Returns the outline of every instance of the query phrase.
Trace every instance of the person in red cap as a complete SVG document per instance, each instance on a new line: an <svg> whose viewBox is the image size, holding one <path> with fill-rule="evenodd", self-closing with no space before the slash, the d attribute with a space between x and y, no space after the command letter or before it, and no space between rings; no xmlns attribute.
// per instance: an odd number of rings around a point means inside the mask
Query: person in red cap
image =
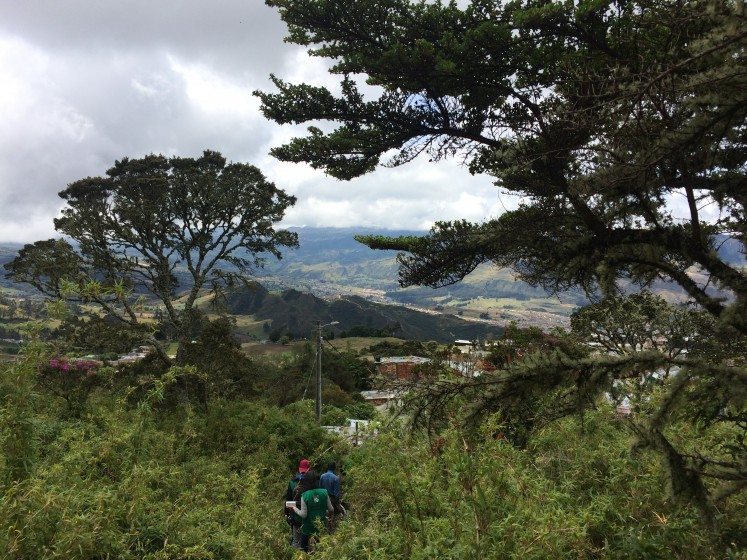
<svg viewBox="0 0 747 560"><path fill-rule="evenodd" d="M310 469L310 464L309 460L304 458L299 462L298 471L290 481L287 488L285 498L287 504L292 501L296 502L296 506L300 507L300 497L305 489L302 483L304 476ZM291 541L294 548L301 549L301 534L300 529L303 519L289 507L285 507L284 513L287 521L291 525L292 533Z"/></svg>

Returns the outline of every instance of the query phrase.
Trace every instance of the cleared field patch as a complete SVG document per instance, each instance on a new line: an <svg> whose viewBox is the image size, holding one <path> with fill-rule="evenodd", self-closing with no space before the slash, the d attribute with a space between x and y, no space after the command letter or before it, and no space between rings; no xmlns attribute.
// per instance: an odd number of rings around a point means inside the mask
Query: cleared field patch
<svg viewBox="0 0 747 560"><path fill-rule="evenodd" d="M347 351L358 352L378 343L385 342L395 343L396 344L404 342L403 340L395 337L348 337L344 338L337 338L330 340L325 340L324 344L332 346L339 351Z"/></svg>
<svg viewBox="0 0 747 560"><path fill-rule="evenodd" d="M307 341L294 341L287 344L264 343L256 342L243 343L241 346L243 351L250 356L269 355L278 356L284 354L290 355L298 351L302 350Z"/></svg>
<svg viewBox="0 0 747 560"><path fill-rule="evenodd" d="M259 341L267 338L268 328L264 324L271 325L272 321L269 319L257 319L251 315L227 315L234 322L235 328L237 333L257 339ZM208 318L213 321L223 316L217 313L208 314Z"/></svg>
<svg viewBox="0 0 747 560"><path fill-rule="evenodd" d="M484 319L500 324L506 324L513 321L523 326L532 325L547 329L558 326L568 328L570 315L576 309L577 305L571 302L566 302L561 299L548 297L510 298L498 298L479 297L467 300L453 300L444 306L444 312L448 313L461 312L462 318L477 319Z"/></svg>
<svg viewBox="0 0 747 560"><path fill-rule="evenodd" d="M272 321L267 319L259 320L255 319L253 316L243 315L235 315L234 317L237 330L243 334L257 338L259 340L267 338L267 334L265 325L271 325Z"/></svg>
<svg viewBox="0 0 747 560"><path fill-rule="evenodd" d="M15 288L4 286L0 286L0 295L15 297L29 297L29 293Z"/></svg>
<svg viewBox="0 0 747 560"><path fill-rule="evenodd" d="M506 310L520 311L521 310L535 310L539 308L546 312L565 316L569 316L572 311L578 306L575 303L565 302L556 298L547 298L549 297L520 299L516 298L490 298L480 297L469 300L459 301L458 306L465 310L495 312ZM450 307L458 302L452 302Z"/></svg>

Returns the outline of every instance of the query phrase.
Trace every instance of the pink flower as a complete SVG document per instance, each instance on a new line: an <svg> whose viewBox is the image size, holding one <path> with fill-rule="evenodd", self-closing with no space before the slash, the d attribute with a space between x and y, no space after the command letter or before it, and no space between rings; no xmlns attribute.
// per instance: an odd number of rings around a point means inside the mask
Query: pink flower
<svg viewBox="0 0 747 560"><path fill-rule="evenodd" d="M78 370L86 372L92 370L96 367L97 363L93 361L89 360L80 360L76 362L75 366Z"/></svg>

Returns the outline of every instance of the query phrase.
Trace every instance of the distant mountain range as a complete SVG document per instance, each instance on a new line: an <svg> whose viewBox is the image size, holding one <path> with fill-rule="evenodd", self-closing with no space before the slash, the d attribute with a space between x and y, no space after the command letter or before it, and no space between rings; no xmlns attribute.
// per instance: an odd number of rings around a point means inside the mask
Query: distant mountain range
<svg viewBox="0 0 747 560"><path fill-rule="evenodd" d="M548 293L540 288L534 288L523 282L514 280L512 272L485 265L457 284L437 289L426 287L401 288L398 283L398 268L395 251L374 251L354 240L354 236L360 234L383 234L391 236L425 235L423 231L405 230L368 230L364 228L290 228L299 234L299 248L285 252L281 261L269 260L261 274L272 276L294 287L319 290L326 296L325 284L334 286L335 291L359 289L375 290L391 302L432 305L437 301L468 300L478 298L500 298L523 299L548 297ZM569 300L581 305L585 300L581 294L569 294Z"/></svg>
<svg viewBox="0 0 747 560"><path fill-rule="evenodd" d="M333 285L335 291L358 288L378 291L389 301L401 303L424 304L445 303L483 298L504 298L522 301L534 298L546 298L552 296L541 288L536 288L515 279L513 273L507 269L500 270L493 266L483 265L457 284L437 289L426 287L412 287L404 289L398 286L398 269L395 251L375 251L355 241L354 236L360 234L382 234L391 236L410 235L424 235L424 231L402 230L368 230L364 228L290 228L298 233L300 247L295 250L286 251L281 261L269 261L262 273L286 281L290 286L311 288L325 292L324 285ZM735 240L724 237L716 244L719 255L732 265L747 266L741 244ZM567 304L582 305L588 301L582 293L573 291L563 294L562 298ZM664 291L677 289L662 283L655 288Z"/></svg>
<svg viewBox="0 0 747 560"><path fill-rule="evenodd" d="M397 283L398 269L395 251L374 251L354 240L355 234L424 235L423 231L403 230L377 230L368 228L290 228L299 234L299 248L284 251L282 260L268 258L265 267L255 272L255 278L266 289L251 293L234 294L231 304L235 312L254 315L262 319L272 319L273 328L283 328L298 334L309 332L315 321L340 321L339 331L358 326L382 329L400 328L405 336L420 339L443 339L437 333L458 333L464 338L482 337L492 325L483 321L460 321L455 314L471 319L487 319L494 325L514 320L547 328L557 325L566 325L572 310L588 302L579 291L552 296L543 290L516 280L510 270L500 270L488 265L481 266L460 283L437 289L422 287L401 288ZM727 240L718 246L719 254L734 265L745 266L745 257L738 242ZM12 259L22 245L0 243L0 266ZM676 300L678 287L660 282L654 289ZM0 268L0 286L33 293L31 287L14 284L5 278ZM189 288L189 277L177 268L176 273L183 289ZM413 315L404 305L427 311L422 317Z"/></svg>

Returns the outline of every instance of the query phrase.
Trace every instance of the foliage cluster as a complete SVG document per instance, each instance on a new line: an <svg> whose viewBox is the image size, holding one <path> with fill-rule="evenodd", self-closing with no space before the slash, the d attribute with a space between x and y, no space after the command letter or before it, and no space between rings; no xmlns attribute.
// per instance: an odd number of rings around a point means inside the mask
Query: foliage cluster
<svg viewBox="0 0 747 560"><path fill-rule="evenodd" d="M48 362L40 364L37 378L39 383L45 387L52 393L63 398L67 403L69 412L75 415L81 414L90 393L98 384L97 380L99 363L91 360L69 360L65 358L52 358Z"/></svg>
<svg viewBox="0 0 747 560"><path fill-rule="evenodd" d="M369 347L368 352L373 355L375 359L379 359L383 357L413 355L425 356L431 354L431 348L418 341L406 340L400 343L387 341L378 342Z"/></svg>
<svg viewBox="0 0 747 560"><path fill-rule="evenodd" d="M519 327L515 322L511 322L506 327L502 337L498 340L494 341L488 346L489 352L488 360L496 366L504 367L516 360L520 360L524 355L536 352L547 353L554 350L559 349L570 355L583 353L583 349L576 345L562 331L558 331L554 334L549 334L536 327Z"/></svg>
<svg viewBox="0 0 747 560"><path fill-rule="evenodd" d="M135 328L129 327L110 317L100 317L96 315L84 318L70 312L64 319L54 334L58 338L64 339L70 349L85 352L102 355L116 356L125 354L146 340L148 331L142 328Z"/></svg>
<svg viewBox="0 0 747 560"><path fill-rule="evenodd" d="M411 422L438 433L453 417L475 427L497 412L505 419L501 435L522 449L528 447L538 432L566 416L578 416L583 430L587 413L609 400L631 412L624 423L636 441L636 446L657 452L668 476L669 495L682 503L696 504L706 525L716 527L719 508L733 496L742 494L747 484L745 433L745 362L747 339L735 329L718 329L716 321L710 314L668 304L660 298L644 292L620 299L611 298L579 310L573 317L571 334L558 331L548 335L536 329L507 328L504 338L491 345L490 358L499 369L476 377L458 378L451 376L411 382L402 398Z"/></svg>
<svg viewBox="0 0 747 560"><path fill-rule="evenodd" d="M200 158L170 157L150 155L138 159L123 158L107 171L105 177L90 177L73 182L58 194L66 203L60 218L55 220L55 229L69 239L48 239L24 246L15 258L5 265L8 276L17 282L30 284L47 296L63 301L90 304L127 327L143 330L142 313L146 294L160 302L167 322L173 326L177 339L182 343L190 339L196 327L202 325L199 315L192 313L201 291L211 289L216 296L222 296L225 287L241 280L249 269L260 266L267 254L280 258L280 248L297 246L297 235L274 227L296 200L266 179L259 169L249 164L229 163L220 153L206 150ZM171 364L171 359L153 335L147 337L164 363ZM180 267L188 282L182 286L175 270Z"/></svg>
<svg viewBox="0 0 747 560"><path fill-rule="evenodd" d="M309 123L308 133L272 150L281 161L304 162L346 181L371 172L389 155L388 165L402 165L425 153L433 160L457 156L475 173L490 175L498 187L522 199L518 207L484 223L438 222L427 236L363 236L356 238L373 248L400 251L400 284L438 287L458 282L485 262L512 268L520 279L555 292L576 288L606 299L574 316L576 336L591 340L605 351L592 355L574 345L536 338L519 351L509 339L494 359L502 369L479 379L430 381L412 389L404 398L415 419L442 425L447 414L465 405L467 419L477 422L499 411L511 424L510 437L521 446L556 419L595 407L606 392L636 393L635 419L630 424L639 446L656 451L666 466L672 497L697 506L706 523L715 526L720 501L747 488L744 339L747 334L747 276L743 267L747 230L745 200L745 76L747 28L743 3L726 0L672 1L668 0L551 2L537 1L412 2L408 0L268 0L288 26L288 41L310 48L313 55L332 60L329 71L341 77L339 92L307 84L291 84L273 76L276 92L258 92L265 115L281 124ZM646 287L661 279L676 283L705 314L683 312L648 297L618 299L622 280ZM687 417L689 433L723 429L735 436L711 448L687 449L671 426ZM717 250L728 240L741 250L742 258L733 263ZM678 196L687 204L683 212L673 202ZM360 88L360 80L377 89Z"/></svg>
<svg viewBox="0 0 747 560"><path fill-rule="evenodd" d="M583 432L573 417L539 427L523 449L510 441L510 418L492 414L475 432L447 420L453 409L442 409L448 423L434 438L393 423L355 451L315 426L310 401L294 402L280 408L236 392L213 395L207 408L194 407L190 400L167 403L170 388L182 377L203 375L195 366L172 367L159 375L133 400L124 397L133 378L126 371L98 381L80 414L68 415L66 405L43 384L49 349L26 347L26 361L3 368L0 380L0 548L7 559L63 559L97 560L107 557L156 560L259 558L289 560L288 529L281 516L280 498L299 457L308 455L318 467L334 457L344 465L344 488L351 516L335 535L324 538L316 553L321 559L383 558L639 557L666 558L741 558L735 551L745 545L739 524L747 509L743 494L725 503L719 514L718 533L701 524L696 507L668 499L660 490L667 480L667 469L649 452L629 453L634 437L608 405L587 412ZM687 418L677 418L672 426L679 446L724 441L724 428L694 432ZM331 424L372 412L362 403L351 403L344 409L326 406L323 419ZM260 386L284 368L300 367L303 357L296 356L257 379ZM285 390L299 385L299 380L284 378Z"/></svg>
<svg viewBox="0 0 747 560"><path fill-rule="evenodd" d="M747 281L744 272L717 253L717 246L730 238L744 252L747 225L744 192L745 166L745 58L746 22L743 3L726 0L676 1L672 0L547 2L541 0L450 2L412 2L408 0L268 0L288 26L288 40L331 62L329 72L341 77L339 93L311 84L292 84L273 76L276 92L257 92L265 115L281 124L309 124L306 134L273 149L272 154L283 161L304 162L346 181L373 171L388 156L388 165L404 165L424 153L432 159L460 157L472 172L491 176L498 187L522 198L519 207L483 223L440 222L424 237L367 235L358 239L374 248L400 250L400 284L438 286L455 283L487 261L512 269L526 282L558 292L573 287L610 294L621 277L647 286L660 277L671 280L720 321L747 333ZM686 210L678 213L672 201L677 196L686 201ZM691 277L689 268L699 268L706 280ZM726 301L710 285L733 297Z"/></svg>
<svg viewBox="0 0 747 560"><path fill-rule="evenodd" d="M701 524L696 509L667 500L657 489L666 479L666 473L652 453L630 454L631 436L609 406L588 414L585 431L580 433L577 421L568 418L542 429L527 448L521 449L494 435L506 430L500 416L494 416L477 432L469 433L452 426L431 439L395 428L354 451L347 462L352 519L320 547L315 556L323 560L365 558L377 559L474 558L488 559L605 558L744 558L742 525L746 504L743 498L722 511L722 532L716 536Z"/></svg>
<svg viewBox="0 0 747 560"><path fill-rule="evenodd" d="M31 361L2 368L0 383L0 555L9 559L93 559L110 558L162 560L255 558L260 559L290 559L293 553L287 543L287 528L281 516L280 498L300 456L308 456L321 466L338 444L313 423L313 408L302 402L282 409L240 399L213 401L208 411L199 412L188 404L166 410L155 406L162 396L155 387L134 407L125 404L120 395L103 388L93 394L85 413L74 419L65 413L60 401L37 384L39 374Z"/></svg>

